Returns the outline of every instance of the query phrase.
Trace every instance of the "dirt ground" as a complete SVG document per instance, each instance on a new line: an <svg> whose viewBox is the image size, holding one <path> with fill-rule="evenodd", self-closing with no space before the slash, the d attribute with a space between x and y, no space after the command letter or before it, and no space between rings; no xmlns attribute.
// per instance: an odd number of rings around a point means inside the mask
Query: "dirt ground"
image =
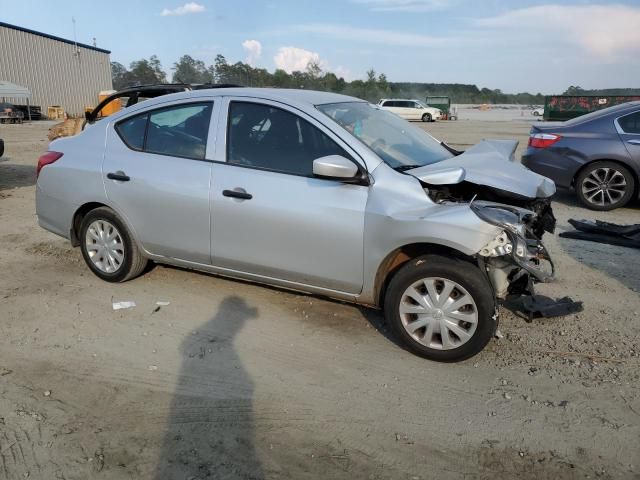
<svg viewBox="0 0 640 480"><path fill-rule="evenodd" d="M495 339L475 358L455 365L433 363L408 354L393 342L379 313L337 302L159 265L135 281L116 285L102 282L87 270L77 249L37 226L34 208L34 165L47 146L46 134L51 122L0 126L7 149L0 166L0 479L314 479L481 479L640 478L640 251L552 237L546 241L557 262L559 280L539 290L555 297L569 296L584 302L584 312L563 318L526 322L504 310L501 319L502 339ZM463 148L483 138L527 138L529 122L459 121L426 125L435 136ZM594 213L578 207L571 195L561 193L554 204L561 232L571 217L604 219L622 223L639 223L640 204L610 213ZM112 311L112 301L135 300L136 308ZM171 303L158 309L157 300Z"/></svg>

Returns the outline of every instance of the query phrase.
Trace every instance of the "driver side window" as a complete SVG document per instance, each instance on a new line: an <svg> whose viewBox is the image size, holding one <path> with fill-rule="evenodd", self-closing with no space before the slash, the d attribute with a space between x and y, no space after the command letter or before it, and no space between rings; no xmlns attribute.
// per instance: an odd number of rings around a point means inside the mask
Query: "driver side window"
<svg viewBox="0 0 640 480"><path fill-rule="evenodd" d="M264 104L234 101L230 103L227 138L227 162L233 164L303 176L313 176L313 161L318 158L330 155L339 155L350 158L346 152L324 133L304 119L285 110Z"/></svg>

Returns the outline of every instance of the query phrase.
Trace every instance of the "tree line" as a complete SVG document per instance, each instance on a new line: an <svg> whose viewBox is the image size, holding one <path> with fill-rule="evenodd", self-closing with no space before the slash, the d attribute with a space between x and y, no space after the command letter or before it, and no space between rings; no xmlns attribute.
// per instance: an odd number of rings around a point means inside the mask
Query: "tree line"
<svg viewBox="0 0 640 480"><path fill-rule="evenodd" d="M544 95L525 92L513 94L504 93L499 89L480 88L472 84L449 84L406 82L389 82L384 73L377 73L373 68L366 72L366 78L348 81L332 72L324 71L318 63L310 62L305 70L288 73L280 68L270 73L266 68L257 68L243 62L230 63L224 56L219 54L211 65L185 54L171 67L171 82L193 84L231 84L258 87L298 88L336 92L360 98L375 103L381 98L410 98L423 100L428 96L449 96L452 103L463 104L516 104L531 105L544 103ZM153 55L148 59L141 59L130 63L129 68L117 62L111 62L113 85L116 90L138 85L165 83L169 81L158 57ZM606 95L618 94L633 95L640 93L639 89L584 90L579 87L571 86L563 94Z"/></svg>

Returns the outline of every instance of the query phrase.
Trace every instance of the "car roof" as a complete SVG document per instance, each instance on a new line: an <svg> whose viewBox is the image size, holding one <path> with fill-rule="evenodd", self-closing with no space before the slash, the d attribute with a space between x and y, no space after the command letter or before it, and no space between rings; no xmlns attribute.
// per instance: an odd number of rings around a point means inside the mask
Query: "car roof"
<svg viewBox="0 0 640 480"><path fill-rule="evenodd" d="M366 101L358 98L330 92L298 89L261 88L245 87L230 87L226 88L202 88L195 90L176 93L156 98L156 99L145 101L143 105L151 105L151 101L159 103L168 99L175 100L187 99L192 97L213 96L226 96L253 97L289 103L307 104L313 106L334 103L357 102L364 102Z"/></svg>
<svg viewBox="0 0 640 480"><path fill-rule="evenodd" d="M385 101L411 101L420 102L420 100L413 99L407 98L383 98L385 99L381 99L380 102Z"/></svg>

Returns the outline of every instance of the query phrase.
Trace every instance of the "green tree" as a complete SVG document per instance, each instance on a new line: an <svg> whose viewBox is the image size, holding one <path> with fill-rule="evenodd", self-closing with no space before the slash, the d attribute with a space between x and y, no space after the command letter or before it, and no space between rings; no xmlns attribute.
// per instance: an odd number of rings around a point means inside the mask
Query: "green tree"
<svg viewBox="0 0 640 480"><path fill-rule="evenodd" d="M572 85L562 94L565 95L584 95L585 91L582 87L578 86L574 86Z"/></svg>
<svg viewBox="0 0 640 480"><path fill-rule="evenodd" d="M138 85L149 84L166 83L167 80L166 75L157 56L153 55L148 59L150 60L143 59L135 61L130 64L130 72L131 82Z"/></svg>
<svg viewBox="0 0 640 480"><path fill-rule="evenodd" d="M125 66L118 62L111 62L112 83L115 90L120 90L128 86L131 82L131 77L130 73Z"/></svg>
<svg viewBox="0 0 640 480"><path fill-rule="evenodd" d="M215 73L215 81L218 83L231 83L230 75L229 66L226 59L223 55L219 54L215 57L213 69Z"/></svg>
<svg viewBox="0 0 640 480"><path fill-rule="evenodd" d="M289 87L291 79L290 75L282 69L276 69L273 75L273 86L280 88L285 88Z"/></svg>
<svg viewBox="0 0 640 480"><path fill-rule="evenodd" d="M174 65L172 69L174 71L172 79L173 83L213 83L213 78L210 72L203 61L195 59L188 55L183 55Z"/></svg>

